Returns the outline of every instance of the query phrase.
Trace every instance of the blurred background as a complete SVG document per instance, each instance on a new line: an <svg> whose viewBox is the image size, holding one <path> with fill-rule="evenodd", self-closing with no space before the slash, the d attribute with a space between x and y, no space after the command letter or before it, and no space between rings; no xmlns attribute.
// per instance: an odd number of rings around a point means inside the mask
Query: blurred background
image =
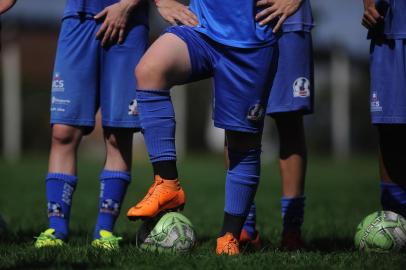
<svg viewBox="0 0 406 270"><path fill-rule="evenodd" d="M362 1L346 0L311 0L316 26L313 31L315 54L315 114L306 117L306 128L310 154L328 156L343 160L353 154L365 155L376 152L376 134L369 120L369 111L368 90L369 86L368 67L368 42L366 38L366 31L360 24L363 9ZM50 140L49 111L51 81L54 58L60 24L65 2L64 0L20 0L12 11L2 17L3 28L2 34L1 75L0 148L4 160L15 162L25 155L47 154ZM213 128L211 118L211 82L209 80L177 88L173 91L178 123L177 133L179 150L182 158L191 153L214 152L221 152L223 143L223 131ZM92 158L103 158L104 154L99 126L84 142L81 147L82 154ZM264 159L275 159L277 152L277 134L272 120L268 119L264 137ZM158 36L166 25L151 7L151 42ZM136 141L134 155L136 159L147 159L141 135L135 135Z"/></svg>

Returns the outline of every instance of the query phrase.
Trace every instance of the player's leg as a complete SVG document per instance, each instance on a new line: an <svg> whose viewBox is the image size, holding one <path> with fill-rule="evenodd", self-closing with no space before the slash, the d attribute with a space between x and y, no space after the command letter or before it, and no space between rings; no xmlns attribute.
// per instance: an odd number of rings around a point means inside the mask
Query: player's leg
<svg viewBox="0 0 406 270"><path fill-rule="evenodd" d="M406 138L406 124L392 125L388 125L378 125L380 152L379 162L380 166L381 186L381 202L383 210L387 210L395 212L405 217L406 217L406 172L404 168L404 162L406 159L406 142L404 138Z"/></svg>
<svg viewBox="0 0 406 270"><path fill-rule="evenodd" d="M183 27L169 28L168 33L163 35L150 47L137 66L135 73L138 85L137 92L137 100L143 134L155 175L155 181L148 193L142 201L130 209L127 215L130 219L136 219L140 217L152 217L164 210L172 210L182 208L185 203L185 198L183 190L180 186L176 164L175 131L175 115L169 89L174 85L184 83L190 79L192 74L192 65L193 57L205 57L197 54L206 54L207 50L201 48L205 43L198 33L189 28ZM195 74L204 72L195 68ZM159 199L160 204L150 202Z"/></svg>
<svg viewBox="0 0 406 270"><path fill-rule="evenodd" d="M404 165L406 146L405 140L406 130L406 78L404 70L406 63L406 46L403 40L382 40L378 41L372 40L371 49L371 90L370 99L372 123L377 125L379 135L381 190L381 203L384 210L391 210L405 216L406 214L406 174L404 169Z"/></svg>
<svg viewBox="0 0 406 270"><path fill-rule="evenodd" d="M267 114L275 119L279 136L280 147L279 160L279 164L282 182L282 193L281 206L283 221L283 229L281 247L290 250L297 249L303 246L303 242L301 238L301 227L304 217L304 206L305 202L304 187L307 160L305 135L303 121L303 115L311 113L313 109L314 85L313 75L314 71L313 60L313 50L311 34L307 32L300 31L283 33L282 37L278 40L279 52L278 67L268 103Z"/></svg>
<svg viewBox="0 0 406 270"><path fill-rule="evenodd" d="M240 237L241 231L252 203L259 182L260 168L261 140L261 133L256 134L232 131L226 131L228 148L229 166L226 178L226 187L224 215L223 223L220 235L217 241L217 254L222 254L233 255L239 253L237 241Z"/></svg>
<svg viewBox="0 0 406 270"><path fill-rule="evenodd" d="M68 237L70 212L73 194L75 189L77 180L76 167L76 156L78 146L83 135L91 131L94 125L94 115L97 107L96 100L96 89L95 74L93 66L97 64L95 53L93 25L90 21L72 17L63 21L60 35L55 63L52 87L51 110L52 138L48 174L46 178L46 190L48 206L49 229L40 235L35 243L36 247L59 245ZM83 49L87 50L85 55Z"/></svg>
<svg viewBox="0 0 406 270"><path fill-rule="evenodd" d="M213 116L215 126L226 130L229 165L226 178L225 195L224 219L220 236L217 240L216 254L235 255L239 253L239 240L241 231L254 198L260 177L260 162L262 129L265 112L264 108L268 97L273 75L275 52L273 46L259 49L235 50L229 48L225 49L221 48L219 50L224 53L224 59L216 66L215 79L215 102ZM238 68L242 69L240 73L233 72ZM240 67L243 62L244 68Z"/></svg>
<svg viewBox="0 0 406 270"><path fill-rule="evenodd" d="M301 238L301 228L304 218L304 203L305 205L304 189L307 158L306 143L303 122L303 117L301 112L293 112L289 113L281 113L273 116L276 122L279 135L280 144L279 165L282 181L282 199L281 199L283 223L283 229L281 247L288 249L297 249L303 247L303 242Z"/></svg>
<svg viewBox="0 0 406 270"><path fill-rule="evenodd" d="M121 208L128 186L131 182L132 143L133 139L133 130L128 128L115 128L105 127L103 132L106 149L106 158L104 167L100 175L100 185L99 208L94 235L95 240L91 243L95 247L107 249L117 249L119 246L118 242L122 239L113 235L114 228L116 221L119 216Z"/></svg>
<svg viewBox="0 0 406 270"><path fill-rule="evenodd" d="M240 236L239 241L241 245L248 245L256 250L260 250L262 246L262 242L258 232L256 229L256 205L253 201L250 208L242 229ZM225 167L227 171L229 168L230 162L228 154L228 145L226 137L224 143L224 157Z"/></svg>
<svg viewBox="0 0 406 270"><path fill-rule="evenodd" d="M127 188L131 181L132 146L133 138L133 133L140 130L136 98L136 82L132 72L146 50L148 43L148 28L143 25L136 25L129 29L124 43L107 48L100 48L101 61L100 74L100 98L104 138L106 149L106 158L103 170L100 175L100 192L98 216L95 228L93 246L108 249L118 249L120 238L113 235L114 226L120 212Z"/></svg>

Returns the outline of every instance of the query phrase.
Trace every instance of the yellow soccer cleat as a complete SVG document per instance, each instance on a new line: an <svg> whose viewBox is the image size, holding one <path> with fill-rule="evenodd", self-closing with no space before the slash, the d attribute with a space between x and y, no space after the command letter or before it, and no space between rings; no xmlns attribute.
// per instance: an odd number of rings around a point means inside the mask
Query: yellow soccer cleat
<svg viewBox="0 0 406 270"><path fill-rule="evenodd" d="M94 248L107 250L108 251L118 250L119 248L119 241L122 240L122 237L118 237L113 235L111 232L104 230L100 230L99 234L100 236L101 237L92 241L92 245Z"/></svg>
<svg viewBox="0 0 406 270"><path fill-rule="evenodd" d="M51 228L50 228L45 231L41 233L38 237L37 236L34 245L36 248L53 247L59 247L64 245L64 241L60 239L57 238L54 234L55 230Z"/></svg>

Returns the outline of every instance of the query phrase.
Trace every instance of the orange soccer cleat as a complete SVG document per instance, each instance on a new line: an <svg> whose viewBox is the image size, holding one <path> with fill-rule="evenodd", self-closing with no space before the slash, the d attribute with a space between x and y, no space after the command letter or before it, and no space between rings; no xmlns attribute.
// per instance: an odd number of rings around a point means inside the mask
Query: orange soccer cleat
<svg viewBox="0 0 406 270"><path fill-rule="evenodd" d="M239 241L241 245L246 245L251 248L252 248L257 251L261 249L262 247L262 242L260 237L258 231L255 231L256 238L252 239L246 229L243 228L241 232Z"/></svg>
<svg viewBox="0 0 406 270"><path fill-rule="evenodd" d="M237 239L232 235L234 234L227 232L224 236L217 238L217 242L216 253L218 255L229 255L227 256L239 255L240 252L239 247L239 243Z"/></svg>
<svg viewBox="0 0 406 270"><path fill-rule="evenodd" d="M177 210L182 210L184 206L185 202L185 195L183 190L178 180L163 180L160 176L156 175L154 184L150 188L144 199L128 210L127 217L131 220L136 220L140 218L150 218L154 217L160 213L164 211Z"/></svg>

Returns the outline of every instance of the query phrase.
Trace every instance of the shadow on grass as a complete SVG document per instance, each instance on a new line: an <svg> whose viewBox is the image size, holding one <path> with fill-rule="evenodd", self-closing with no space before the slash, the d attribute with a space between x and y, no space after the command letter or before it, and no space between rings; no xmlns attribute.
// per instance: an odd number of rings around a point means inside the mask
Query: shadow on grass
<svg viewBox="0 0 406 270"><path fill-rule="evenodd" d="M309 241L307 243L306 251L321 252L325 252L329 253L334 252L344 252L353 251L355 250L354 245L353 239L348 237L342 238L316 238L312 239Z"/></svg>
<svg viewBox="0 0 406 270"><path fill-rule="evenodd" d="M320 252L324 253L347 252L355 250L353 240L352 238L325 238L315 238L310 240L306 242L306 247L301 251L308 252ZM262 244L263 246L261 250L263 252L272 252L279 249L279 243L274 242L267 239L262 239ZM209 245L215 246L216 237L212 235L199 236L197 244L198 246ZM256 252L248 246L243 246L242 248L244 252L249 253Z"/></svg>

